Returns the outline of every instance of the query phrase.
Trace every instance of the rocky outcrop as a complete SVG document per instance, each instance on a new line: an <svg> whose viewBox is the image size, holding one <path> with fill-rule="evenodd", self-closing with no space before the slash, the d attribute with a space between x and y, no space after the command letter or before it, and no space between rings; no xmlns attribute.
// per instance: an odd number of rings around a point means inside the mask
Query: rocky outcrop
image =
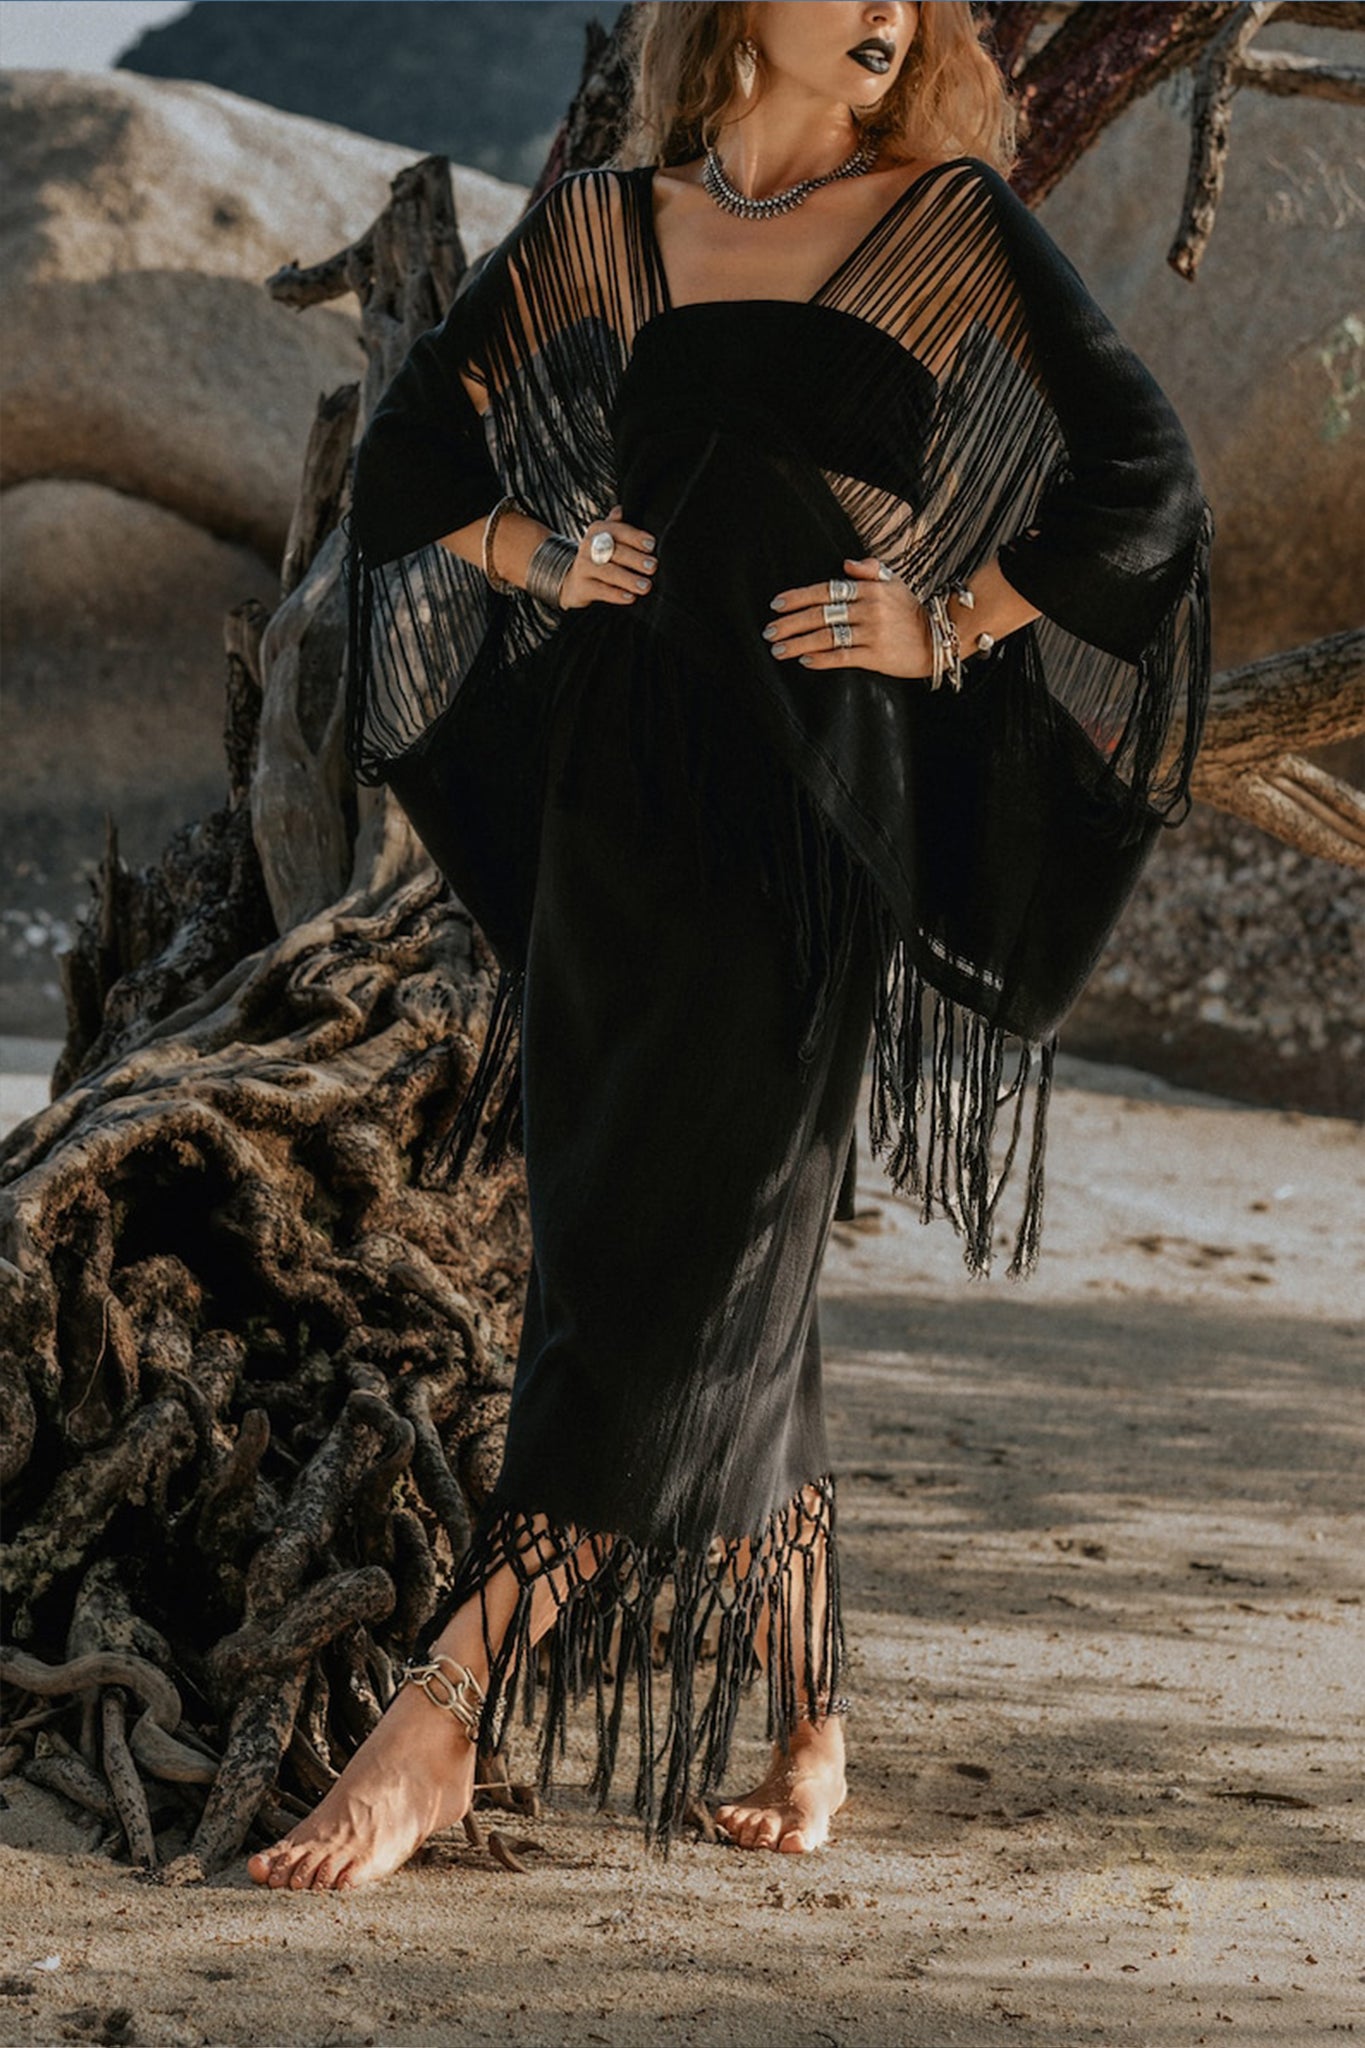
<svg viewBox="0 0 1365 2048"><path fill-rule="evenodd" d="M1227 667L1361 624L1360 535L1365 532L1365 396L1365 197L1358 108L1243 90L1237 99L1225 185L1211 239L1192 285L1176 275L1164 259L1179 223L1188 157L1190 79L1183 73L1159 86L1108 129L1040 210L1040 218L1066 250L1121 332L1154 371L1190 432L1219 525L1213 565L1215 661ZM1272 24L1256 45L1356 65L1360 39L1355 33Z"/></svg>
<svg viewBox="0 0 1365 2048"><path fill-rule="evenodd" d="M355 299L295 314L268 296L263 279L287 261L312 262L353 240L387 202L390 180L415 152L275 110L210 86L113 74L25 71L0 74L0 131L6 201L0 219L0 582L8 768L0 801L0 911L7 957L0 1030L57 1034L62 1012L53 948L64 944L103 846L103 810L113 812L126 859L153 861L172 831L223 800L224 612L252 596L272 608L304 450L319 397L363 372ZM473 258L506 233L524 204L524 190L458 167L453 175L466 254Z"/></svg>
<svg viewBox="0 0 1365 2048"><path fill-rule="evenodd" d="M293 112L332 121L356 132L402 142L413 155L437 151L511 181L531 184L538 175L582 68L585 28L593 19L609 29L621 11L618 0L534 0L461 0L459 5L428 5L425 0L348 0L344 8L314 6L310 0L234 0L234 5L194 5L145 30L119 60L122 67L154 77L200 79Z"/></svg>
<svg viewBox="0 0 1365 2048"><path fill-rule="evenodd" d="M272 109L210 86L133 76L33 71L6 74L0 83L7 206L0 234L1 328L0 485L53 476L80 477L155 503L277 562L296 492L301 457L318 396L362 371L354 299L298 316L265 293L264 278L292 258L308 263L354 239L386 202L390 179L415 153ZM477 254L508 230L525 194L478 172L459 171L454 182L467 255Z"/></svg>

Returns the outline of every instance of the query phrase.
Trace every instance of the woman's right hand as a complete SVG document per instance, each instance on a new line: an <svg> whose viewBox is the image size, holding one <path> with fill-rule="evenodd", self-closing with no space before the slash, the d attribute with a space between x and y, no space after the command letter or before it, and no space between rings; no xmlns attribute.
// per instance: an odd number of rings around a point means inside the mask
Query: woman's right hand
<svg viewBox="0 0 1365 2048"><path fill-rule="evenodd" d="M559 593L561 609L578 609L596 602L629 604L652 589L652 575L657 566L652 535L624 521L622 505L614 505L604 519L593 520L579 540L576 555ZM611 559L606 564L593 563L589 551L592 536L603 531L611 532L617 545Z"/></svg>

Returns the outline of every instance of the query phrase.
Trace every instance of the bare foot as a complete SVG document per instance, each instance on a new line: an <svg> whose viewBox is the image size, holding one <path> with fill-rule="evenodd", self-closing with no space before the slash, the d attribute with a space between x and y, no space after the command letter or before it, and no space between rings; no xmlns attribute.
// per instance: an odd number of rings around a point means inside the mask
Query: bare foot
<svg viewBox="0 0 1365 2048"><path fill-rule="evenodd" d="M834 1715L819 1723L802 1721L794 1731L788 1756L775 1745L770 1770L757 1789L735 1800L717 1805L715 1819L738 1846L800 1853L816 1849L828 1839L830 1818L845 1804L844 1740L840 1716Z"/></svg>
<svg viewBox="0 0 1365 2048"><path fill-rule="evenodd" d="M248 1857L248 1870L255 1883L280 1888L347 1889L384 1879L408 1860L432 1833L460 1822L471 1806L477 1751L450 1714L433 1703L417 1684L405 1684L315 1810L275 1844Z"/></svg>

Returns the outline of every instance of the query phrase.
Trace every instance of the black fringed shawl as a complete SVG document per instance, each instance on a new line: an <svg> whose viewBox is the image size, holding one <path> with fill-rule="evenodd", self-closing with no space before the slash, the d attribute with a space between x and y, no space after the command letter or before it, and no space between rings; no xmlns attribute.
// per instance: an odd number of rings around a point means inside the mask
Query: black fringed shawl
<svg viewBox="0 0 1365 2048"><path fill-rule="evenodd" d="M812 351L828 350L829 375L864 379L839 410L870 422L863 446L810 447L688 397L666 435L631 419L631 361L690 313L672 304L654 228L652 169L579 171L558 181L472 274L438 327L418 339L377 407L357 451L348 537L351 614L346 733L357 779L390 784L434 858L492 943L503 969L482 1060L441 1159L457 1173L481 1127L485 1166L517 1139L516 1024L535 871L544 728L557 670L591 647L592 616L490 591L481 572L436 543L510 493L555 529L574 536L618 501L659 539L655 593L725 661L749 673L793 802L771 818L777 886L789 899L800 972L836 972L837 941L821 926L829 833L839 833L872 881L883 934L870 1138L895 1181L954 1219L974 1273L988 1269L1000 1194L1022 1140L1027 1182L1010 1271L1028 1271L1038 1254L1045 1108L1057 1027L1084 984L1162 825L1183 817L1208 688L1210 514L1181 424L1149 372L1116 335L1074 268L997 171L964 156L934 167L904 189L804 306ZM772 660L758 635L773 590L839 573L844 556L877 556L922 595L998 556L1006 577L1043 615L970 662L961 694L855 667L814 672ZM699 551L668 540L703 467L716 487L740 449L732 493L713 487ZM875 328L886 344L840 353L844 318ZM469 400L460 369L488 392L486 417ZM888 453L919 487L887 486Z"/></svg>

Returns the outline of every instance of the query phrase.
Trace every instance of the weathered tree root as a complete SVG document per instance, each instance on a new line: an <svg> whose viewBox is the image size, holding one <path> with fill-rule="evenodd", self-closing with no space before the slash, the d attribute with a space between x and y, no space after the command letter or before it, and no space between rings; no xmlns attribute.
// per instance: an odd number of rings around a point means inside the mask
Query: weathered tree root
<svg viewBox="0 0 1365 2048"><path fill-rule="evenodd" d="M460 1485L503 1416L528 1248L524 1186L517 1163L447 1194L423 1191L410 1164L478 1057L463 1020L476 1018L490 965L464 915L430 875L388 896L373 917L341 906L234 981L230 1002L161 1027L15 1132L0 1153L0 1407L13 1419L5 1500L12 1539L0 1559L13 1644L0 1655L0 1760L120 1826L136 1863L155 1866L158 1829L188 1827L207 1871L296 1802L307 1811L381 1713L406 1655L468 1535L471 1505ZM443 962L475 962L484 979L460 997ZM71 1755L31 1754L36 1737L70 1730ZM140 1704L124 1731L120 1695Z"/></svg>

